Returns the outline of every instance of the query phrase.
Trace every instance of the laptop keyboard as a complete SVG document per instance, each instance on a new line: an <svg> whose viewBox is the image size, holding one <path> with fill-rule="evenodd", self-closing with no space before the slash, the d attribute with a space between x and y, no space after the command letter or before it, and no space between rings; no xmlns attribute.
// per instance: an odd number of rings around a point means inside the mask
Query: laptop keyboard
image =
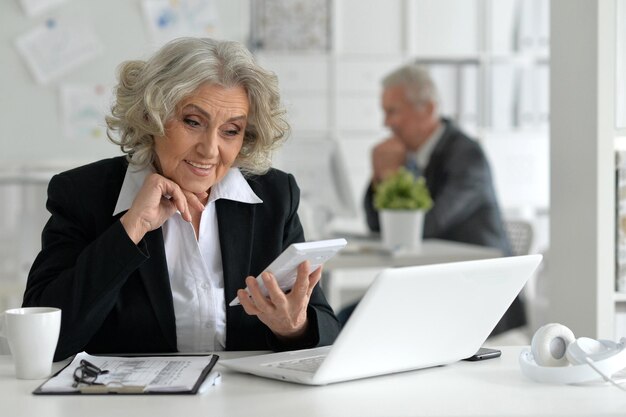
<svg viewBox="0 0 626 417"><path fill-rule="evenodd" d="M327 355L320 355L318 356L291 360L269 363L265 364L265 366L275 367L276 368L294 370L306 372L313 373L317 370Z"/></svg>

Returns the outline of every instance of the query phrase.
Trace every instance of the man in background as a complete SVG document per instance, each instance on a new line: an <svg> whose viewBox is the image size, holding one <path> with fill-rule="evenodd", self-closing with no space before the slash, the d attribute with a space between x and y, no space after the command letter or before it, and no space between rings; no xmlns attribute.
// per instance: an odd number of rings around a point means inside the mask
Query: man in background
<svg viewBox="0 0 626 417"><path fill-rule="evenodd" d="M385 126L391 130L392 135L374 147L372 154L373 177L365 196L364 203L368 226L373 232L380 229L378 213L372 203L374 186L403 165L416 175L424 176L435 205L425 215L423 231L423 237L455 241L497 248L506 256L512 254L493 186L489 164L480 145L465 134L448 119L440 117L437 90L427 70L417 65L409 64L395 70L383 79L382 105L385 116ZM521 300L517 297L491 335L527 324Z"/></svg>

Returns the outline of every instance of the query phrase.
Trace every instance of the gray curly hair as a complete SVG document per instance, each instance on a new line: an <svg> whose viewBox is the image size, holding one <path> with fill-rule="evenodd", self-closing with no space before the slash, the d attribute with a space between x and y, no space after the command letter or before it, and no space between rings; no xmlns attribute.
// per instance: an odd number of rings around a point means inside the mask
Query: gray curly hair
<svg viewBox="0 0 626 417"><path fill-rule="evenodd" d="M118 83L115 89L116 100L112 106L110 115L106 117L107 135L111 141L119 146L132 164L144 168L155 161L154 138L165 135L165 124L175 113L177 104L204 84L216 84L227 88L240 86L245 89L249 103L249 114L242 148L235 162L244 174L261 174L270 169L272 152L289 134L289 125L285 119L285 111L281 105L277 78L275 74L260 67L251 54L241 43L203 38L178 38L166 44L147 61L133 60L122 63L119 68Z"/></svg>

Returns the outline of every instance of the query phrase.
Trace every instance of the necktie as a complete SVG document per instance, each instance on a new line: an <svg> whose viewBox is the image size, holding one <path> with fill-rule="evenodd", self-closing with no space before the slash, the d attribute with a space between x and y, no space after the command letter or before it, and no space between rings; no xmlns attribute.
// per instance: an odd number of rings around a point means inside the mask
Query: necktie
<svg viewBox="0 0 626 417"><path fill-rule="evenodd" d="M406 159L405 166L407 170L413 174L416 178L422 176L422 172L420 168L415 160L416 159L409 155Z"/></svg>

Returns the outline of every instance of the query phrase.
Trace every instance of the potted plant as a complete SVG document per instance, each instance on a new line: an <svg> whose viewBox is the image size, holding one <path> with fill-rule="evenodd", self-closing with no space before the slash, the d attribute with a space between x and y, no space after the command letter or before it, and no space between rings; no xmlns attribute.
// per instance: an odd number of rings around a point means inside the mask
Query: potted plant
<svg viewBox="0 0 626 417"><path fill-rule="evenodd" d="M401 167L397 172L385 179L376 186L374 192L374 206L379 212L380 216L381 232L383 243L388 249L394 252L403 251L418 251L421 246L424 215L426 211L432 207L433 203L424 178L420 177L415 178L406 168Z"/></svg>

